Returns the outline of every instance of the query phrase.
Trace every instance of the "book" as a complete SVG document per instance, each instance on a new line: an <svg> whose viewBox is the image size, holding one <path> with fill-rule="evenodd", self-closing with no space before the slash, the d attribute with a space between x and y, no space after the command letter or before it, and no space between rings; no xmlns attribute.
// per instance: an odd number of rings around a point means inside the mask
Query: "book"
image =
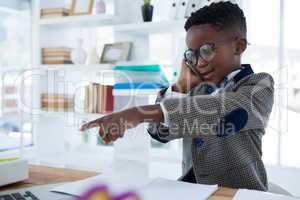
<svg viewBox="0 0 300 200"><path fill-rule="evenodd" d="M87 86L85 86L85 104L84 111L88 113L103 113L112 112L113 110L114 103L113 92L113 87L111 86L103 85L96 83L91 83Z"/></svg>
<svg viewBox="0 0 300 200"><path fill-rule="evenodd" d="M44 109L56 111L63 110L69 110L74 108L74 98L70 95L64 94L48 93L45 93L41 94L41 107Z"/></svg>
<svg viewBox="0 0 300 200"><path fill-rule="evenodd" d="M72 102L62 102L64 103L56 102L42 102L42 108L60 108L65 109L72 108L74 107L74 103Z"/></svg>
<svg viewBox="0 0 300 200"><path fill-rule="evenodd" d="M113 90L113 86L108 86L106 87L107 91L106 91L107 93L106 102L107 100L105 112L113 112L114 110L114 103Z"/></svg>
<svg viewBox="0 0 300 200"><path fill-rule="evenodd" d="M70 104L74 102L73 99L54 99L48 98L50 99L42 99L42 101L40 102L45 103L70 103Z"/></svg>
<svg viewBox="0 0 300 200"><path fill-rule="evenodd" d="M89 91L88 96L89 94L88 100L89 98L88 107L88 112L91 113L97 113L97 83L92 83L87 87L89 87Z"/></svg>
<svg viewBox="0 0 300 200"><path fill-rule="evenodd" d="M3 107L6 108L17 108L17 100L15 99L10 99L8 100L3 100Z"/></svg>
<svg viewBox="0 0 300 200"><path fill-rule="evenodd" d="M84 112L89 113L89 85L87 86L85 86L84 89Z"/></svg>
<svg viewBox="0 0 300 200"><path fill-rule="evenodd" d="M95 83L93 83L93 99L94 97L93 102L93 108L92 113L97 113L97 108L100 103L98 100L99 99L98 90L99 84Z"/></svg>
<svg viewBox="0 0 300 200"><path fill-rule="evenodd" d="M50 65L55 64L53 65L58 64L73 64L73 62L69 60L62 60L58 61L44 61L41 63L45 64L49 64Z"/></svg>
<svg viewBox="0 0 300 200"><path fill-rule="evenodd" d="M72 50L72 48L66 47L45 47L47 48L42 48L42 53L47 53L62 52L71 52Z"/></svg>
<svg viewBox="0 0 300 200"><path fill-rule="evenodd" d="M41 108L45 111L59 112L63 112L74 111L73 107L68 108L58 107L43 107Z"/></svg>
<svg viewBox="0 0 300 200"><path fill-rule="evenodd" d="M43 61L47 62L48 61L61 61L70 60L71 58L67 56L55 56L47 57L49 56L46 57L44 56L42 57Z"/></svg>
<svg viewBox="0 0 300 200"><path fill-rule="evenodd" d="M105 88L104 86L99 84L98 86L97 84L97 89L98 97L97 95L98 104L96 108L96 113L102 113L102 112L104 108L104 103L105 99L104 95L103 97Z"/></svg>
<svg viewBox="0 0 300 200"><path fill-rule="evenodd" d="M41 11L42 14L57 13L69 13L70 10L66 8L60 7L58 8L42 8Z"/></svg>
<svg viewBox="0 0 300 200"><path fill-rule="evenodd" d="M54 14L41 15L42 20L43 19L50 18L57 18L61 17L68 16L68 14L62 13L52 13Z"/></svg>
<svg viewBox="0 0 300 200"><path fill-rule="evenodd" d="M49 98L64 99L72 99L73 97L72 95L68 94L52 93L42 93L41 96L43 98Z"/></svg>
<svg viewBox="0 0 300 200"><path fill-rule="evenodd" d="M16 86L4 86L3 90L4 88L4 93L5 95L14 94L18 91L17 90Z"/></svg>
<svg viewBox="0 0 300 200"><path fill-rule="evenodd" d="M62 56L70 58L71 56L71 52L61 51L61 52L59 51L57 52L46 52L42 53L42 56L45 57L53 57Z"/></svg>

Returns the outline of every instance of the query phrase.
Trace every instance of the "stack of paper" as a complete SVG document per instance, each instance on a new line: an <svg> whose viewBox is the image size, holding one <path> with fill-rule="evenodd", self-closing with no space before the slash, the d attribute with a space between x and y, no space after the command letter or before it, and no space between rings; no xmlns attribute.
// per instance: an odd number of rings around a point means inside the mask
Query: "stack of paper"
<svg viewBox="0 0 300 200"><path fill-rule="evenodd" d="M66 184L55 188L51 191L58 192L78 196L82 195L83 193L97 185L105 184L108 185L113 194L119 194L129 190L131 191L135 191L140 195L142 200L164 200L168 199L177 200L187 199L194 200L205 200L209 198L217 189L217 185L206 185L186 183L177 181L169 180L161 178L152 179L144 177L130 176L126 175L114 174L105 174L97 176L84 180Z"/></svg>
<svg viewBox="0 0 300 200"><path fill-rule="evenodd" d="M253 190L240 189L236 194L233 200L251 200L255 199L264 200L298 200L300 199L296 198L288 196L278 195L266 192L257 191Z"/></svg>

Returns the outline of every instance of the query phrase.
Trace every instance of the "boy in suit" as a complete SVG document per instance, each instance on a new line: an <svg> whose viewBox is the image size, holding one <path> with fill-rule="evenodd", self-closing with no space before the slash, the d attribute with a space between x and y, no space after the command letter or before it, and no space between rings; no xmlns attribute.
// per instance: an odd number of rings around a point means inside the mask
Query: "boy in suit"
<svg viewBox="0 0 300 200"><path fill-rule="evenodd" d="M185 52L180 76L177 82L169 88L165 88L160 91L155 105L151 105L135 107L100 118L83 125L81 130L100 126L99 133L107 143L114 141L123 136L126 130L144 122L150 122L148 131L151 137L161 142L166 143L175 139L183 139L183 175L180 180L189 182L205 184L216 184L227 187L253 189L266 191L268 187L267 175L262 159L262 140L273 105L274 89L274 83L272 77L266 73L254 73L250 65L241 65L241 57L247 46L247 35L246 20L242 10L235 4L228 2L218 2L202 8L196 12L186 21L185 28L187 32L186 43L188 48Z"/></svg>

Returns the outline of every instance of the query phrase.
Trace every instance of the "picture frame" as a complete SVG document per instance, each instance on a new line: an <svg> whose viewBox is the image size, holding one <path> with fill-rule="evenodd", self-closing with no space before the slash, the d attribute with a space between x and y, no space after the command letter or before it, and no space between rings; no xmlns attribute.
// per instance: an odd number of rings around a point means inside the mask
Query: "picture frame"
<svg viewBox="0 0 300 200"><path fill-rule="evenodd" d="M70 15L88 15L92 14L93 10L94 2L94 0L72 0L71 5L70 11Z"/></svg>
<svg viewBox="0 0 300 200"><path fill-rule="evenodd" d="M120 42L116 43L106 44L105 45L101 54L100 63L106 64L104 63L115 63L121 61L128 61L132 46L132 42Z"/></svg>

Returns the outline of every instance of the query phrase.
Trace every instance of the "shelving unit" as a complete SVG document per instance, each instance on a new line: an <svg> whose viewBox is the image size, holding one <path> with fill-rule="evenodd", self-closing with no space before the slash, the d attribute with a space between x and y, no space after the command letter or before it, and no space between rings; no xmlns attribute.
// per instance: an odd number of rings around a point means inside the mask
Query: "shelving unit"
<svg viewBox="0 0 300 200"><path fill-rule="evenodd" d="M33 80L33 105L36 109L41 107L40 97L41 93L50 92L55 91L55 86L49 85L49 76L52 81L65 82L71 82L68 78L74 78L72 84L83 82L99 80L97 76L103 72L115 72L111 69L116 65L106 64L78 65L43 65L41 61L41 48L49 46L62 46L73 47L75 38L84 37L89 42L93 41L96 34L101 34L101 28L108 28L112 30L113 41L102 41L105 43L129 41L133 43L133 47L130 57L130 61L121 64L134 64L159 63L152 61L150 49L151 37L152 34L169 34L176 39L177 35L184 35L184 20L174 21L157 21L145 23L141 21L141 17L132 17L131 12L140 12L140 6L138 2L134 2L129 4L124 7L125 0L109 0L120 6L115 6L115 14L92 15L78 16L70 16L59 18L48 18L40 19L40 9L46 6L42 4L44 0L33 0L32 9L33 9L32 30L32 59L33 63L32 70L37 71L38 78ZM61 137L70 137L76 140L79 134L78 128L82 122L98 118L104 116L104 114L88 113L84 113L77 110L70 112L55 112L37 109L32 112L37 116L37 120L34 120L33 129L36 145L40 153L46 149L45 145L57 145L57 153L58 155L65 145L64 141L60 141ZM113 147L106 147L114 150L114 155L116 160L125 156L130 155L130 159L142 158L145 162L149 159L150 143L150 139L147 134L142 134L145 130L145 126L143 125L134 130L130 130L128 134L129 138L124 137L122 140L116 142ZM153 97L157 94L158 90L143 90L137 93L133 90L114 91L114 93L122 98L126 98L129 96L136 100L127 105L119 105L116 110L124 109L136 105L144 105L149 103L149 96ZM69 125L63 118L72 121ZM129 135L136 135L133 141ZM83 36L87 31L90 36ZM54 137L53 142L48 139ZM56 76L60 76L62 74L59 80ZM175 46L171 51L175 51ZM71 142L70 145L76 145ZM128 11L126 7L130 7Z"/></svg>

